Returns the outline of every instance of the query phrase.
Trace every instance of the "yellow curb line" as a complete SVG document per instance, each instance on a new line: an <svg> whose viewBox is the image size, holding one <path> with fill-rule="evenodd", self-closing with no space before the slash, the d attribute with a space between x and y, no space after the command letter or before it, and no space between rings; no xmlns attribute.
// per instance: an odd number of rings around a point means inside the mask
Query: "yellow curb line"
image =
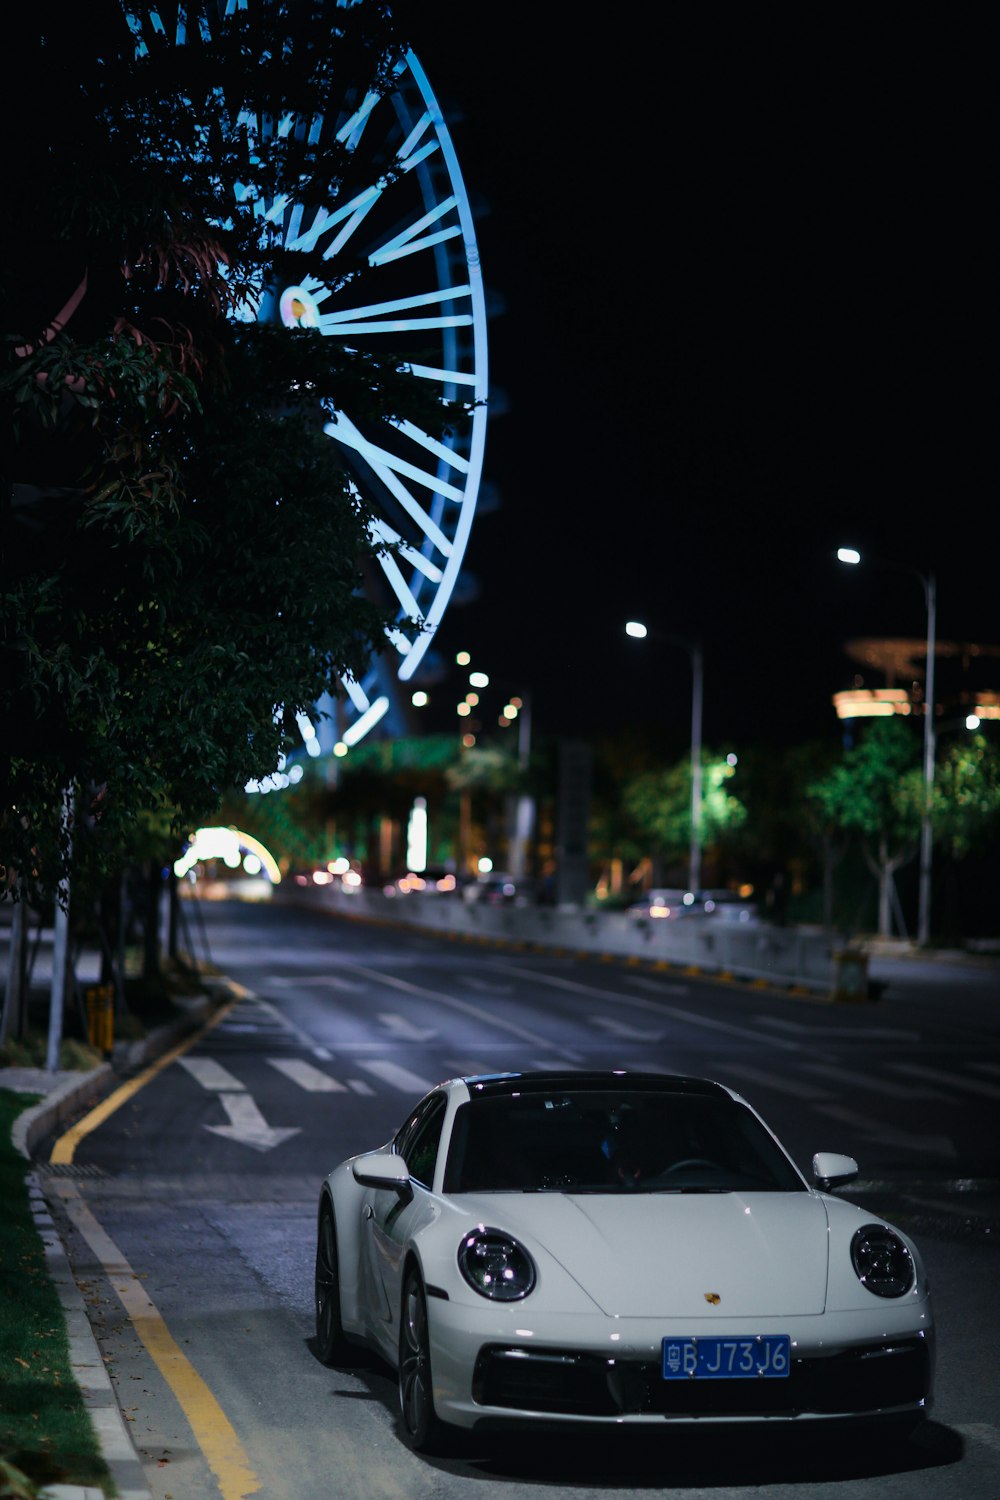
<svg viewBox="0 0 1000 1500"><path fill-rule="evenodd" d="M244 1500L260 1491L261 1485L234 1430L214 1394L183 1353L127 1261L80 1196L73 1181L52 1180L49 1188L63 1200L70 1218L100 1262L135 1331L178 1402L206 1462L218 1480L222 1500ZM198 1042L224 1018L247 991L233 983L234 998L222 1007L201 1027L112 1094L55 1142L50 1158L52 1164L71 1164L77 1145L166 1067Z"/></svg>
<svg viewBox="0 0 1000 1500"><path fill-rule="evenodd" d="M133 1269L92 1213L72 1181L58 1180L48 1183L48 1189L61 1198L72 1221L97 1258L129 1318L131 1325L177 1400L206 1461L218 1482L222 1500L246 1500L262 1488L236 1433L214 1395L177 1344Z"/></svg>

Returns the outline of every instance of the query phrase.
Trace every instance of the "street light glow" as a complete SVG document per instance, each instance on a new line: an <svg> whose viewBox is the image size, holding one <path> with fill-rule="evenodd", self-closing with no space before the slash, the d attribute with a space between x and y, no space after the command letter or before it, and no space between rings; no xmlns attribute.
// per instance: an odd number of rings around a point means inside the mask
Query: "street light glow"
<svg viewBox="0 0 1000 1500"><path fill-rule="evenodd" d="M837 555L838 560L844 563L855 565L859 564L861 560L861 554L854 548L838 548Z"/></svg>
<svg viewBox="0 0 1000 1500"><path fill-rule="evenodd" d="M469 678L470 685L475 688L484 688L489 686L489 678L487 674L482 672L471 672Z"/></svg>
<svg viewBox="0 0 1000 1500"><path fill-rule="evenodd" d="M642 639L646 637L648 633L646 626L640 622L634 621L628 621L625 626L626 634L633 638Z"/></svg>

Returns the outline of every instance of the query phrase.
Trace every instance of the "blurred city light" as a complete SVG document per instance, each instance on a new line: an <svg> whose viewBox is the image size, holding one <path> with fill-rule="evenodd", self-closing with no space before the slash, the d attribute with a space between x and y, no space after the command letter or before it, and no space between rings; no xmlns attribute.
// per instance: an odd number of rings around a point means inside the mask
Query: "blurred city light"
<svg viewBox="0 0 1000 1500"><path fill-rule="evenodd" d="M626 634L634 638L643 639L647 636L647 627L640 622L634 621L628 621L625 626Z"/></svg>
<svg viewBox="0 0 1000 1500"><path fill-rule="evenodd" d="M850 548L838 548L837 555L838 560L844 563L855 565L859 564L861 560L861 555L857 550Z"/></svg>

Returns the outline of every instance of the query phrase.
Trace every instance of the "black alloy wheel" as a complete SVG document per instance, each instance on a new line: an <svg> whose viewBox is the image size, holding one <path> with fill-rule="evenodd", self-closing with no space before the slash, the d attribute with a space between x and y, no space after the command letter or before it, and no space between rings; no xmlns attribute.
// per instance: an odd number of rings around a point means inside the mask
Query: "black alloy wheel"
<svg viewBox="0 0 1000 1500"><path fill-rule="evenodd" d="M316 1348L320 1361L326 1365L344 1364L350 1361L350 1347L345 1339L341 1319L338 1260L335 1225L332 1211L328 1204L323 1204L319 1218L315 1273L315 1286Z"/></svg>
<svg viewBox="0 0 1000 1500"><path fill-rule="evenodd" d="M424 1453L442 1453L448 1446L446 1426L438 1419L434 1407L429 1332L426 1298L419 1273L411 1268L406 1277L402 1300L398 1374L400 1409L406 1437L413 1448Z"/></svg>

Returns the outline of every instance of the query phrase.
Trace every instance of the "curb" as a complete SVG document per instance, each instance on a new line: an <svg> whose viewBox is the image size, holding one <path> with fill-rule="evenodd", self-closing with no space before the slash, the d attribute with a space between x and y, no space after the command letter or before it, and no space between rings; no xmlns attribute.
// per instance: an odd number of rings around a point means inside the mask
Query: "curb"
<svg viewBox="0 0 1000 1500"><path fill-rule="evenodd" d="M40 1176L33 1170L25 1175L32 1215L44 1247L46 1267L64 1312L69 1343L69 1362L97 1437L98 1445L116 1487L117 1500L152 1500L145 1473L103 1360ZM101 1094L117 1072L128 1072L156 1058L197 1028L199 1024L234 992L227 980L210 982L211 994L188 1003L184 1016L123 1049L116 1059L117 1067L105 1062L77 1079L71 1079L16 1119L12 1132L14 1148L30 1162L33 1147L55 1127ZM56 1483L38 1492L38 1500L105 1500L104 1490L96 1486Z"/></svg>
<svg viewBox="0 0 1000 1500"><path fill-rule="evenodd" d="M94 1335L64 1247L36 1172L26 1176L33 1219L44 1247L47 1272L59 1297L66 1323L70 1364L97 1437L98 1445L116 1488L118 1500L152 1500L142 1464L119 1408L117 1398ZM38 1500L104 1500L104 1491L98 1487L59 1483L40 1490Z"/></svg>

